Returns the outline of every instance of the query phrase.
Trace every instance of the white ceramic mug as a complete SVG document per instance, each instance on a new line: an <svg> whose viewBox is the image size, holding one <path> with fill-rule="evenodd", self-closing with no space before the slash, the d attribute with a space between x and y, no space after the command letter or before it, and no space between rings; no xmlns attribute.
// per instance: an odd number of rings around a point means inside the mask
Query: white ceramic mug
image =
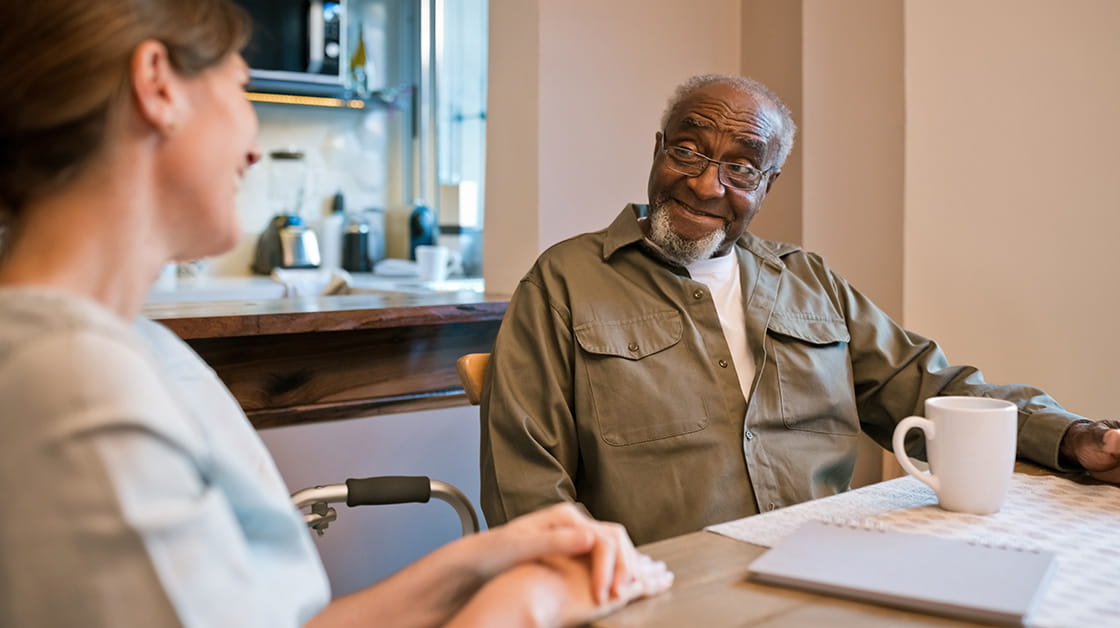
<svg viewBox="0 0 1120 628"><path fill-rule="evenodd" d="M446 280L449 274L459 266L458 252L442 245L417 245L416 250L416 257L419 279L425 282L438 282Z"/></svg>
<svg viewBox="0 0 1120 628"><path fill-rule="evenodd" d="M1017 407L1009 401L978 397L945 396L928 398L925 403L926 418L912 416L904 419L896 426L893 436L893 449L902 469L934 489L942 508L952 511L976 514L990 514L998 511L1005 500L1014 467L1017 432ZM905 452L904 443L907 433L914 428L921 429L925 436L930 473L918 470Z"/></svg>

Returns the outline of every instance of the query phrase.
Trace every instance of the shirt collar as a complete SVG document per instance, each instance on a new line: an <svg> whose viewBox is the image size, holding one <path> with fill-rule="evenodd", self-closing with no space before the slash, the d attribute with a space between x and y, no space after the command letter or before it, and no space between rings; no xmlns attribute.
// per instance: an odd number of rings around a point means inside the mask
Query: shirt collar
<svg viewBox="0 0 1120 628"><path fill-rule="evenodd" d="M641 242L645 237L638 219L648 215L648 205L630 203L626 206L607 229L603 244L602 254L604 261L608 260L615 252L624 247Z"/></svg>

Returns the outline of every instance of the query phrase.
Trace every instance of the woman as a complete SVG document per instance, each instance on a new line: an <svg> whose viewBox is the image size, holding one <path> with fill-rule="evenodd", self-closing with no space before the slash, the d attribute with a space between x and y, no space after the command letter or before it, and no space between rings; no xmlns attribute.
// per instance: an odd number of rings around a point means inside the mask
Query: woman
<svg viewBox="0 0 1120 628"><path fill-rule="evenodd" d="M43 0L0 4L5 36L0 39L0 206L6 230L0 268L0 490L6 507L0 521L0 626L22 626L567 625L576 624L668 587L673 578L663 566L636 552L621 527L592 521L571 506L554 507L450 544L376 586L331 602L321 564L272 461L233 398L197 356L168 330L137 317L147 292L164 263L224 253L236 241L235 192L244 173L259 157L256 116L242 93L249 73L238 52L247 37L246 19L228 0Z"/></svg>

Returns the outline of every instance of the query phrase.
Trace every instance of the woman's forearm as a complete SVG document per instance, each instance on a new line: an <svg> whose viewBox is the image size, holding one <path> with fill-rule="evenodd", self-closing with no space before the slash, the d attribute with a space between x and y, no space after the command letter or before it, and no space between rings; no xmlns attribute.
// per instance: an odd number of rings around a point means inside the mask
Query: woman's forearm
<svg viewBox="0 0 1120 628"><path fill-rule="evenodd" d="M477 566L479 553L485 550L486 538L481 534L459 540L438 549L386 579L368 588L335 600L307 624L307 628L340 628L354 626L384 625L396 628L419 628L445 625L452 616L464 606L492 575L482 572Z"/></svg>
<svg viewBox="0 0 1120 628"><path fill-rule="evenodd" d="M308 624L311 628L383 625L398 628L422 628L430 626L552 626L577 625L637 597L659 593L672 584L672 574L661 564L635 551L622 526L590 520L572 504L561 504L521 517L489 531L461 538L435 551L391 577L363 591L335 600Z"/></svg>

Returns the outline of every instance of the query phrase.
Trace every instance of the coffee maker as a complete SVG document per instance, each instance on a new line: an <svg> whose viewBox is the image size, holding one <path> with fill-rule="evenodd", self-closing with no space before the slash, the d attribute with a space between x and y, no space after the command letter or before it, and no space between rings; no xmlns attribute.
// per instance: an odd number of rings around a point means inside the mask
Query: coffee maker
<svg viewBox="0 0 1120 628"><path fill-rule="evenodd" d="M274 268L319 268L321 260L319 247L315 233L303 220L302 213L307 175L304 153L300 149L290 148L269 152L269 199L278 211L258 239L252 270L260 274L270 274Z"/></svg>

